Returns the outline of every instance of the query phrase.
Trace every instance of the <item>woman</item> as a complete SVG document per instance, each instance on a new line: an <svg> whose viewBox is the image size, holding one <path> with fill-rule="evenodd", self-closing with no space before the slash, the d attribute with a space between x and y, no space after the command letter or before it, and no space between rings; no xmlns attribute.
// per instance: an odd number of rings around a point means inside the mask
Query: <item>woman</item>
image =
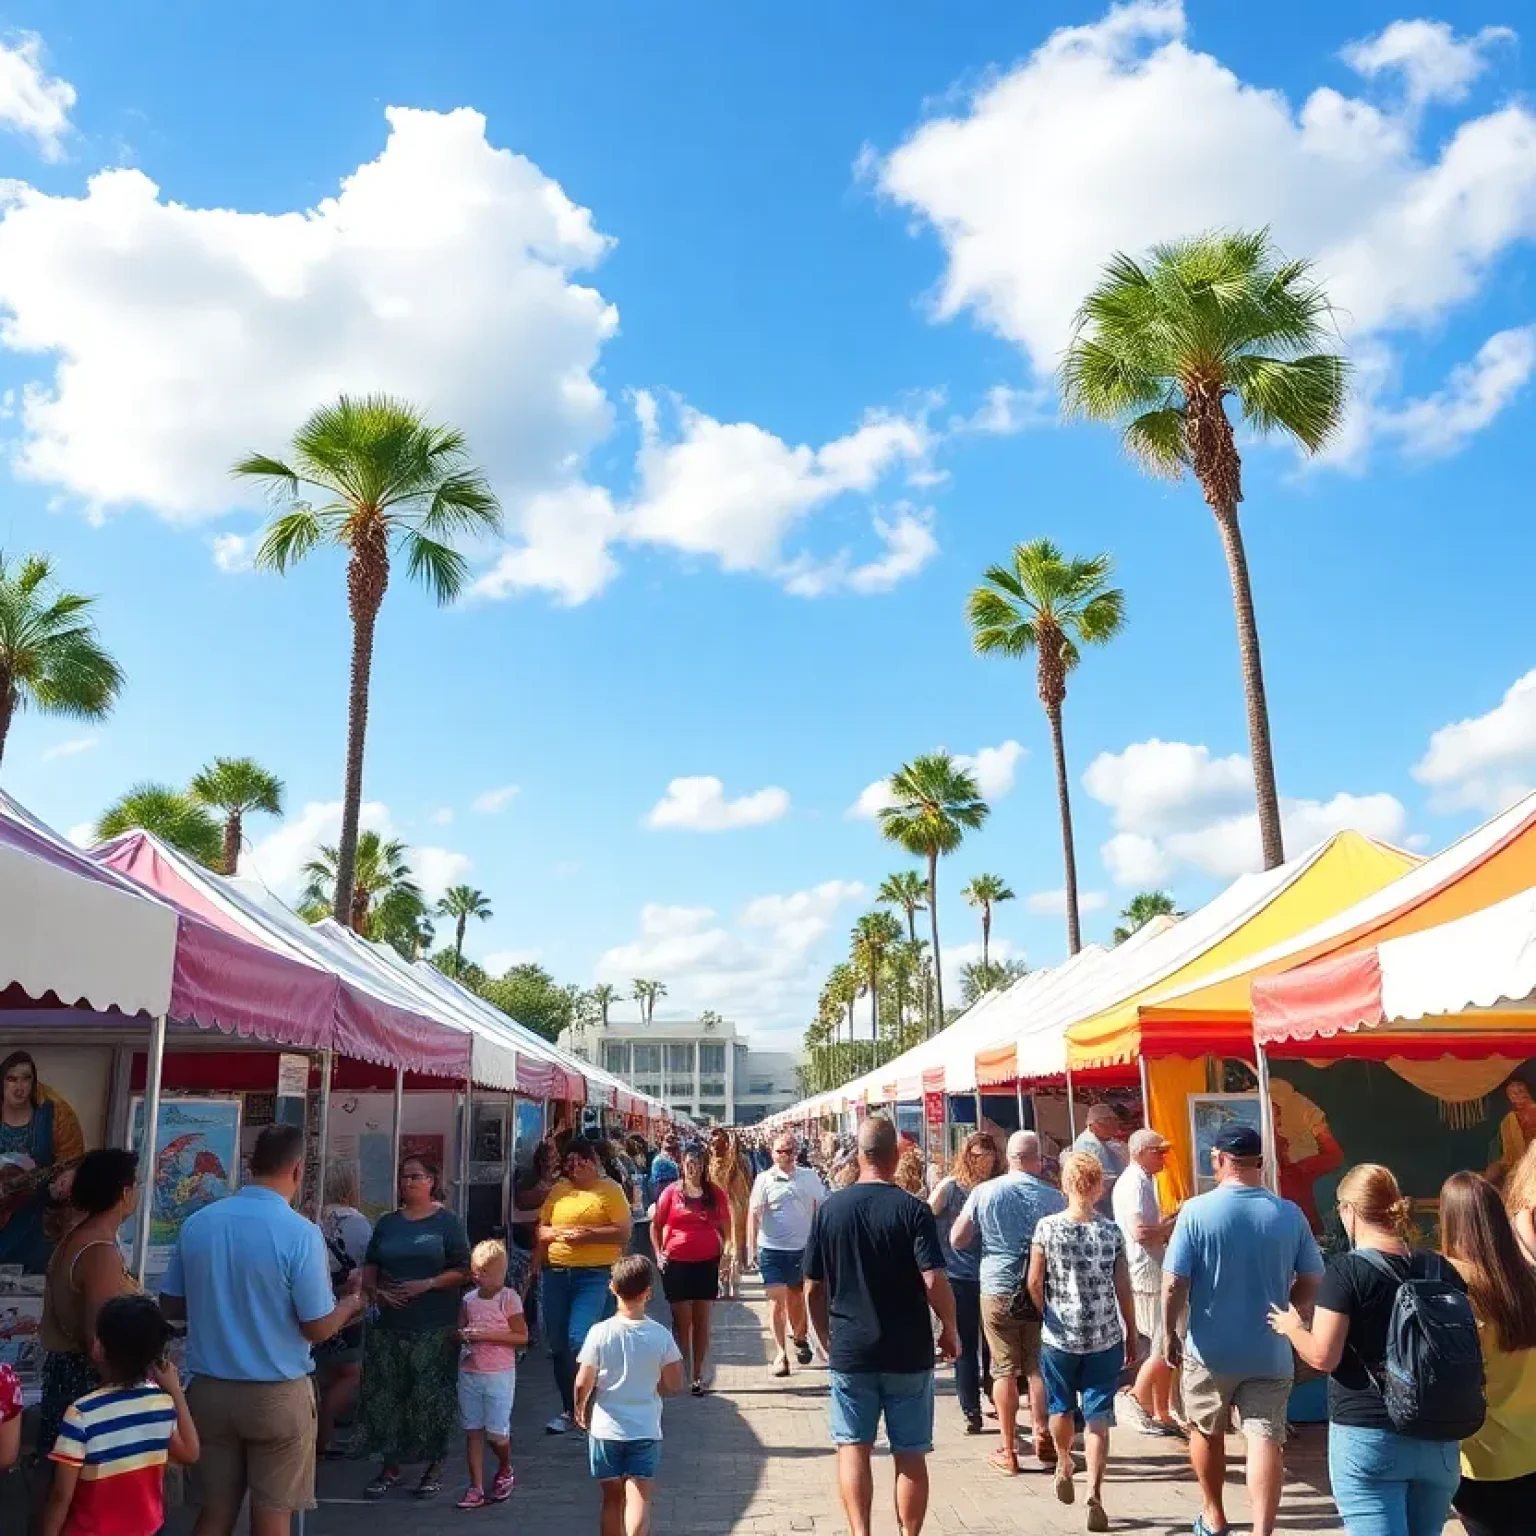
<svg viewBox="0 0 1536 1536"><path fill-rule="evenodd" d="M357 1164L340 1159L327 1166L320 1226L326 1245L334 1294L339 1300L346 1292L351 1275L364 1266L374 1227L358 1207L360 1195ZM330 1458L344 1453L332 1449L336 1420L355 1409L359 1390L364 1346L364 1324L361 1317L315 1348L317 1398L317 1454Z"/></svg>
<svg viewBox="0 0 1536 1536"><path fill-rule="evenodd" d="M577 1358L590 1328L613 1311L613 1299L608 1287L610 1267L625 1253L631 1234L631 1209L621 1187L603 1174L599 1151L592 1141L573 1137L564 1158L564 1175L552 1188L541 1211L539 1233L544 1329L551 1348L555 1378L563 1410L545 1426L548 1433L563 1434L574 1427L574 1385Z"/></svg>
<svg viewBox="0 0 1536 1536"><path fill-rule="evenodd" d="M671 1309L674 1333L694 1396L702 1396L711 1329L710 1305L718 1298L722 1255L731 1214L723 1193L712 1181L702 1148L690 1144L682 1153L680 1179L665 1189L655 1208L651 1230L653 1248L662 1271L663 1291Z"/></svg>
<svg viewBox="0 0 1536 1536"><path fill-rule="evenodd" d="M1088 1492L1085 1517L1088 1531L1107 1531L1109 1522L1101 1501L1115 1395L1122 1370L1134 1369L1138 1351L1134 1303L1123 1237L1118 1225L1097 1210L1105 1185L1103 1166L1092 1153L1070 1152L1061 1159L1061 1187L1068 1209L1042 1218L1033 1230L1027 1286L1041 1317L1041 1373L1046 1387L1050 1428L1056 1451L1055 1494L1063 1504L1075 1501L1072 1445L1077 1411L1083 1415ZM1013 1446L994 1452L993 1465L1008 1471L1018 1471Z"/></svg>
<svg viewBox="0 0 1536 1536"><path fill-rule="evenodd" d="M0 1264L20 1264L25 1273L38 1274L46 1272L55 1234L48 1224L57 1204L68 1200L71 1171L84 1155L84 1138L75 1112L61 1096L40 1082L34 1058L25 1050L15 1050L0 1061L0 1208L6 1218L0 1226Z"/></svg>
<svg viewBox="0 0 1536 1536"><path fill-rule="evenodd" d="M72 1403L101 1384L91 1356L96 1314L109 1299L138 1289L125 1268L117 1240L119 1228L136 1207L138 1156L128 1150L104 1149L86 1154L75 1173L70 1202L79 1219L55 1248L46 1273L39 1340L46 1352L42 1367L42 1392L38 1447L53 1448L63 1416Z"/></svg>
<svg viewBox="0 0 1536 1536"><path fill-rule="evenodd" d="M531 1339L537 1339L540 1316L538 1272L539 1255L538 1230L542 1206L560 1176L560 1160L553 1141L546 1138L536 1145L530 1166L515 1170L512 1187L512 1207L509 1218L508 1283L522 1299Z"/></svg>
<svg viewBox="0 0 1536 1536"><path fill-rule="evenodd" d="M1346 1172L1337 1189L1338 1216L1353 1250L1332 1262L1322 1280L1310 1329L1293 1306L1271 1311L1271 1327L1289 1339L1302 1362L1328 1374L1329 1470L1333 1494L1346 1530L1361 1536L1440 1536L1459 1480L1458 1443L1410 1438L1395 1430L1378 1383L1384 1371L1390 1322L1399 1287L1405 1279L1441 1277L1457 1289L1466 1289L1459 1275L1436 1254L1414 1252L1409 1206L1389 1168L1364 1163Z"/></svg>
<svg viewBox="0 0 1536 1536"><path fill-rule="evenodd" d="M925 1198L927 1193L925 1165L921 1151L915 1142L905 1141L901 1145L894 1180L896 1186L919 1198Z"/></svg>
<svg viewBox="0 0 1536 1536"><path fill-rule="evenodd" d="M1526 1263L1536 1266L1536 1215L1532 1214L1536 1206L1536 1142L1533 1142L1509 1171L1503 1186L1504 1203Z"/></svg>
<svg viewBox="0 0 1536 1536"><path fill-rule="evenodd" d="M380 1499L400 1482L403 1463L426 1463L414 1493L421 1500L440 1492L442 1462L447 1451L450 1431L456 1427L459 1303L468 1277L470 1250L463 1223L438 1200L438 1167L426 1158L412 1156L401 1164L399 1209L381 1216L367 1245L362 1282L364 1295L379 1307L378 1318L368 1330L359 1416L365 1452L381 1457L381 1470L364 1490L365 1499Z"/></svg>
<svg viewBox="0 0 1536 1536"><path fill-rule="evenodd" d="M1504 1092L1510 1108L1500 1121L1496 1159L1489 1170L1489 1177L1498 1179L1512 1169L1536 1142L1536 1099L1529 1084L1517 1075L1505 1083Z"/></svg>
<svg viewBox="0 0 1536 1536"><path fill-rule="evenodd" d="M960 1352L955 1361L956 1391L969 1435L983 1433L982 1394L989 1393L990 1355L981 1326L979 1245L957 1250L951 1242L952 1227L972 1189L1002 1172L996 1145L990 1135L977 1131L966 1138L956 1155L951 1173L939 1182L928 1201L937 1223L946 1271L954 1297Z"/></svg>
<svg viewBox="0 0 1536 1536"><path fill-rule="evenodd" d="M721 1288L728 1297L735 1298L740 1272L750 1259L747 1248L747 1222L751 1188L751 1182L733 1137L724 1127L715 1126L709 1134L709 1176L713 1184L724 1193L730 1218L726 1244L721 1261Z"/></svg>
<svg viewBox="0 0 1536 1536"><path fill-rule="evenodd" d="M1469 1536L1523 1536L1536 1526L1536 1272L1523 1260L1495 1189L1475 1173L1461 1172L1447 1180L1441 1191L1440 1211L1444 1251L1465 1282L1479 1328L1484 1360L1487 1416L1481 1430L1461 1445L1461 1478L1452 1502Z"/></svg>

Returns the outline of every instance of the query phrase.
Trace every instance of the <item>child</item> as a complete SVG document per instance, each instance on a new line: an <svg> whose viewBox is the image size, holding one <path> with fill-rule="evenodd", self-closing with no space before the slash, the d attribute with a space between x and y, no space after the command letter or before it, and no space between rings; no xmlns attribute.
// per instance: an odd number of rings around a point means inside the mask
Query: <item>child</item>
<svg viewBox="0 0 1536 1536"><path fill-rule="evenodd" d="M19 1460L21 1425L24 1404L20 1382L13 1368L8 1363L0 1363L0 1472L7 1470Z"/></svg>
<svg viewBox="0 0 1536 1536"><path fill-rule="evenodd" d="M153 1536L164 1524L163 1472L168 1459L182 1465L197 1461L199 1440L175 1368L164 1357L171 1332L154 1299L137 1294L116 1296L99 1309L91 1354L104 1386L81 1397L66 1412L51 1456L55 1473L42 1521L42 1536Z"/></svg>
<svg viewBox="0 0 1536 1536"><path fill-rule="evenodd" d="M462 1301L459 1336L465 1347L461 1360L458 1393L461 1415L467 1435L466 1455L471 1483L457 1507L472 1510L509 1498L514 1481L510 1463L510 1421L515 1391L516 1350L528 1342L527 1324L518 1292L506 1286L508 1259L506 1248L500 1241L482 1241L471 1252L471 1272L477 1286ZM484 1445L488 1439L499 1463L488 1501L484 1488Z"/></svg>
<svg viewBox="0 0 1536 1536"><path fill-rule="evenodd" d="M589 1458L592 1475L600 1481L602 1497L600 1536L649 1536L652 1483L658 1467L661 1435L661 1395L677 1395L683 1388L682 1356L670 1330L646 1316L653 1283L653 1269L647 1258L631 1254L612 1266L610 1288L618 1302L618 1314L592 1327L580 1352L575 1388L577 1423L589 1433Z"/></svg>

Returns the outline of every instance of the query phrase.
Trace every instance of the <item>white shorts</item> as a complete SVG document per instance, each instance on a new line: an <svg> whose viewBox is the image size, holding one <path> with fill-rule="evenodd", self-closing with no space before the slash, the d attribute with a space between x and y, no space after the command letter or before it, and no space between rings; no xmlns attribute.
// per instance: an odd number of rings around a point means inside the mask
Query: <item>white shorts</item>
<svg viewBox="0 0 1536 1536"><path fill-rule="evenodd" d="M460 1372L458 1379L458 1400L463 1427L467 1430L481 1430L496 1441L510 1438L510 1422L515 1394L516 1370L497 1372Z"/></svg>

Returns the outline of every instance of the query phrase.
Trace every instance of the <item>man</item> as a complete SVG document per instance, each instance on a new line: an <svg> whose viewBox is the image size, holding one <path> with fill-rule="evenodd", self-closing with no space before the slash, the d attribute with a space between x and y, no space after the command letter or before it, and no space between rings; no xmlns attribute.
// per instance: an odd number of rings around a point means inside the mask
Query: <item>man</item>
<svg viewBox="0 0 1536 1536"><path fill-rule="evenodd" d="M19 1264L25 1273L44 1273L54 1245L53 1217L62 1218L73 1177L73 1167L84 1157L84 1139L78 1119L67 1100L40 1082L33 1057L25 1050L15 1050L0 1061L0 1264Z"/></svg>
<svg viewBox="0 0 1536 1536"><path fill-rule="evenodd" d="M238 1192L196 1211L184 1224L161 1287L161 1306L169 1319L188 1323L187 1362L193 1377L187 1396L203 1447L194 1475L199 1512L193 1536L229 1536L248 1492L251 1536L289 1536L292 1512L314 1508L315 1410L309 1347L328 1339L356 1318L364 1303L356 1290L338 1301L333 1295L326 1250L319 1229L292 1209L304 1174L304 1131L296 1125L268 1125L255 1140L248 1181Z"/></svg>
<svg viewBox="0 0 1536 1536"><path fill-rule="evenodd" d="M1027 1391L1035 1454L1044 1465L1054 1465L1057 1456L1049 1431L1045 1387L1039 1371L1041 1318L1024 1291L1024 1277L1035 1227L1041 1217L1066 1210L1064 1197L1040 1178L1041 1148L1037 1133L1023 1130L1012 1133L1006 1145L1007 1173L974 1186L951 1230L951 1244L957 1248L970 1247L978 1233L981 1245L980 1282L983 1331L990 1351L994 1401L1003 1442L990 1459L997 1469L1013 1475L1018 1472L1017 1423L1022 1392Z"/></svg>
<svg viewBox="0 0 1536 1536"><path fill-rule="evenodd" d="M1161 1327L1163 1257L1176 1222L1162 1215L1155 1181L1166 1165L1170 1144L1159 1132L1145 1127L1134 1132L1128 1143L1129 1163L1113 1192L1113 1214L1124 1238L1136 1313L1137 1328L1144 1341L1145 1358L1129 1394L1141 1413L1144 1433L1178 1435L1171 1404L1172 1373L1163 1359Z"/></svg>
<svg viewBox="0 0 1536 1536"><path fill-rule="evenodd" d="M790 1373L787 1336L792 1337L798 1363L807 1366L812 1359L803 1294L803 1256L815 1212L826 1197L826 1189L813 1171L798 1166L798 1144L793 1134L785 1132L775 1138L771 1147L773 1166L757 1175L748 1201L748 1251L756 1257L771 1309L771 1326L775 1347L774 1376L787 1377Z"/></svg>
<svg viewBox="0 0 1536 1536"><path fill-rule="evenodd" d="M1182 1387L1194 1468L1204 1505L1194 1527L1195 1536L1220 1536L1227 1528L1223 1499L1226 1429L1235 1406L1247 1445L1247 1478L1255 1536L1273 1536L1281 1489L1288 1400L1295 1376L1291 1345L1267 1326L1269 1309L1293 1304L1308 1314L1324 1265L1302 1210L1263 1188L1262 1138L1254 1128L1230 1123L1215 1136L1212 1157L1218 1187L1185 1203L1175 1226L1163 1266L1162 1349L1170 1371L1183 1364ZM1181 1343L1179 1326L1187 1305L1187 1352Z"/></svg>
<svg viewBox="0 0 1536 1536"><path fill-rule="evenodd" d="M1099 1161L1104 1173L1104 1193L1097 1207L1102 1215L1112 1217L1113 1190L1118 1179L1127 1167L1127 1157L1123 1142L1123 1129L1118 1111L1109 1103L1099 1102L1089 1109L1086 1129L1073 1141L1072 1150L1092 1155Z"/></svg>
<svg viewBox="0 0 1536 1536"><path fill-rule="evenodd" d="M952 1360L958 1349L954 1308L934 1219L925 1203L893 1185L898 1154L895 1126L877 1115L865 1120L858 1131L858 1181L830 1195L814 1214L804 1264L811 1322L830 1349L831 1431L837 1450L839 1489L851 1536L870 1536L872 1500L871 1452L882 1415L894 1463L897 1527L907 1536L919 1536L928 1504L927 1454L932 1448L934 1410L933 1347L929 1310L940 1320L939 1352Z"/></svg>

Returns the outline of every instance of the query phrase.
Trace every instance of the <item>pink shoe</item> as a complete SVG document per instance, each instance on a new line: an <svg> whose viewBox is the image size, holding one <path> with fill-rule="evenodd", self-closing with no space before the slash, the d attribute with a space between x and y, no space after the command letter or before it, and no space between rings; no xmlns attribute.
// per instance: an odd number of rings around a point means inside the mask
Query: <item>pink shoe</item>
<svg viewBox="0 0 1536 1536"><path fill-rule="evenodd" d="M482 1489L478 1487L470 1487L458 1502L456 1507L461 1510L473 1510L485 1507L488 1501Z"/></svg>
<svg viewBox="0 0 1536 1536"><path fill-rule="evenodd" d="M502 1473L498 1473L494 1480L490 1497L492 1502L503 1502L509 1498L513 1490L515 1479L513 1472L509 1470Z"/></svg>

